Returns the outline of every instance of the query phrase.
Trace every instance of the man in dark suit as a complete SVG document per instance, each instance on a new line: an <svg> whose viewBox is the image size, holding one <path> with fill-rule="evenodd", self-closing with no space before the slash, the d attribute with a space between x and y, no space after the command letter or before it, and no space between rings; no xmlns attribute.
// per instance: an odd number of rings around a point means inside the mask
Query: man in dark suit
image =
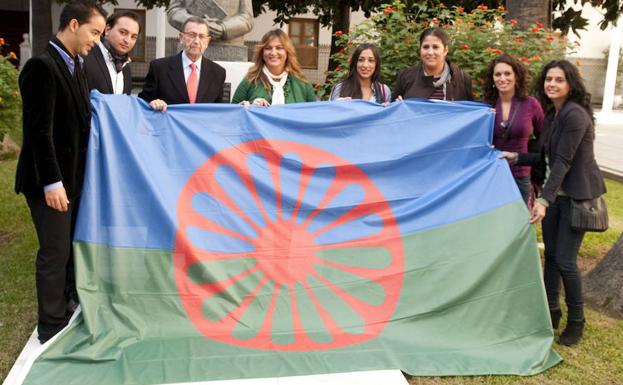
<svg viewBox="0 0 623 385"><path fill-rule="evenodd" d="M23 145L17 166L15 192L25 194L39 241L39 248L36 258L36 282L38 306L38 339L43 343L53 336L65 326L75 306L75 287L71 249L75 216L83 181L91 115L88 90L80 55L85 55L97 44L104 29L106 12L93 0L72 0L61 10L59 30L44 52L28 61L20 74L19 83L23 104Z"/></svg>
<svg viewBox="0 0 623 385"><path fill-rule="evenodd" d="M209 28L207 23L204 19L194 16L185 21L179 34L180 43L183 47L183 51L174 56L157 59L151 62L143 89L139 96L148 102L156 110L166 110L167 104L195 103L220 103L223 97L225 76L225 68L202 56L210 42Z"/></svg>
<svg viewBox="0 0 623 385"><path fill-rule="evenodd" d="M95 89L104 94L125 94L130 95L132 87L132 77L130 65L131 60L128 54L134 47L140 32L140 27L136 13L129 11L117 11L107 19L104 36L98 46L91 50L85 60L85 70L90 90Z"/></svg>

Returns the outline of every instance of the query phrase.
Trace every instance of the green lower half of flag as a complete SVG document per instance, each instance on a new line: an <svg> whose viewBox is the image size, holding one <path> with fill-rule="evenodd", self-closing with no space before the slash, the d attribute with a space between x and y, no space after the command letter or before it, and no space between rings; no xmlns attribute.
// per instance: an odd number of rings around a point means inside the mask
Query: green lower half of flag
<svg viewBox="0 0 623 385"><path fill-rule="evenodd" d="M167 250L119 248L76 242L74 248L82 315L35 362L24 383L45 385L92 384L150 384L299 375L397 368L414 375L537 374L561 361L551 347L553 336L546 303L534 230L528 223L528 214L522 200L500 208L459 222L402 236L404 256L403 271L387 273L379 282L358 276L357 269L347 272L332 267L356 256L356 268L383 270L391 258L383 248L354 247L328 252L321 257L331 263L319 267L305 284L272 282L255 262L243 259L195 264L186 271L187 282L181 282L175 270L175 251ZM216 294L198 299L195 315L191 315L183 286L220 287ZM392 309L386 320L374 312L389 303ZM394 279L403 280L397 292L382 283ZM233 327L224 327L231 318L236 321Z"/></svg>

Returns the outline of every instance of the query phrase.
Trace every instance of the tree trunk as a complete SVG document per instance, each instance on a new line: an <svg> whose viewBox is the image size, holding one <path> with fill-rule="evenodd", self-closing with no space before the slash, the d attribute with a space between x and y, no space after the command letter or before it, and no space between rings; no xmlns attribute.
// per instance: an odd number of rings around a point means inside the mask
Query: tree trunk
<svg viewBox="0 0 623 385"><path fill-rule="evenodd" d="M623 233L612 248L597 266L586 275L584 279L584 298L588 303L609 314L618 318L623 318Z"/></svg>
<svg viewBox="0 0 623 385"><path fill-rule="evenodd" d="M525 30L529 28L537 22L541 23L547 28L551 28L552 5L551 0L506 0L507 19L516 19L518 22L518 27Z"/></svg>
<svg viewBox="0 0 623 385"><path fill-rule="evenodd" d="M339 47L337 47L336 43L336 39L335 32L340 31L346 33L349 31L350 23L350 13L351 11L349 1L342 0L337 2L334 9L334 16L332 26L332 36L331 41L330 56L339 51ZM330 58L328 65L328 70L333 70L337 66L337 62L336 62Z"/></svg>
<svg viewBox="0 0 623 385"><path fill-rule="evenodd" d="M31 0L31 17L32 29L31 34L32 48L32 57L44 51L48 43L52 36L51 4L51 0Z"/></svg>

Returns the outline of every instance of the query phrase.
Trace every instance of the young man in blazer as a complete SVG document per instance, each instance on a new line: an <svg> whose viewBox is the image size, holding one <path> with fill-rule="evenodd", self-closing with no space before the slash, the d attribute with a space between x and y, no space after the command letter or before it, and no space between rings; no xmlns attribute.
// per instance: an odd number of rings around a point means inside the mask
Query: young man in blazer
<svg viewBox="0 0 623 385"><path fill-rule="evenodd" d="M226 72L224 68L202 56L210 42L209 28L207 22L201 18L193 16L186 20L179 34L180 43L184 50L176 55L163 58L152 61L146 78L143 90L138 96L149 102L153 109L165 111L168 104L196 103L218 103L222 102Z"/></svg>
<svg viewBox="0 0 623 385"><path fill-rule="evenodd" d="M67 324L69 317L75 308L76 295L71 248L76 211L83 180L91 116L88 89L82 67L82 55L86 55L99 41L105 26L105 11L94 0L72 0L61 10L59 30L44 52L28 61L20 74L19 83L23 104L23 145L17 166L15 191L25 195L38 237L39 247L36 258L36 283L38 306L38 338L43 343L53 336Z"/></svg>
<svg viewBox="0 0 623 385"><path fill-rule="evenodd" d="M118 11L111 15L106 22L104 36L98 46L91 50L85 59L85 70L90 90L95 89L104 94L125 94L130 95L132 88L132 77L130 65L131 60L128 54L134 48L140 32L139 20L137 14L131 11Z"/></svg>

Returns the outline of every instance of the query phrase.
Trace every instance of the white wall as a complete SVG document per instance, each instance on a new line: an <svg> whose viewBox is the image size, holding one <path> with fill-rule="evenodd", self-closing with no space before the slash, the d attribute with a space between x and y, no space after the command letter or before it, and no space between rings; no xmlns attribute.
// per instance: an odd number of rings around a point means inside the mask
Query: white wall
<svg viewBox="0 0 623 385"><path fill-rule="evenodd" d="M570 41L575 42L579 42L579 46L576 50L577 52L572 55L573 57L601 59L605 58L604 51L608 50L610 46L611 36L614 30L610 25L606 30L602 31L599 26L599 22L603 19L603 15L589 4L586 4L582 11L582 16L590 20L586 30L579 31L580 35L579 39L572 31L568 36ZM567 6L572 6L576 10L580 8L579 4L574 6L573 1L567 0Z"/></svg>
<svg viewBox="0 0 623 385"><path fill-rule="evenodd" d="M265 32L276 28L280 28L287 32L289 27L286 25L280 26L272 21L275 17L275 12L269 11L271 12L264 13L255 18L255 24L253 30L245 36L245 40L250 41L260 41ZM319 41L320 45L329 45L331 41L331 28L326 28L321 26L319 32ZM351 27L366 19L365 18L363 12L359 11L351 13ZM296 18L302 18L317 19L317 17L311 12L308 13L297 15Z"/></svg>

